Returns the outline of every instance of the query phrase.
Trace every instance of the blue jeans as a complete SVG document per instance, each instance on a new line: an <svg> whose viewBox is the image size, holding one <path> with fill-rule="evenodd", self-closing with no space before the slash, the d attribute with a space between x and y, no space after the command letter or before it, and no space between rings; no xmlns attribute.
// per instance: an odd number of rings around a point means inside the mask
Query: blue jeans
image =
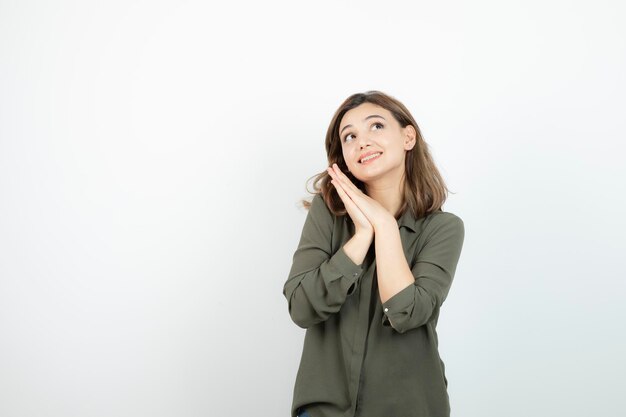
<svg viewBox="0 0 626 417"><path fill-rule="evenodd" d="M297 417L312 417L309 414L305 409L305 408L302 407L298 410Z"/></svg>

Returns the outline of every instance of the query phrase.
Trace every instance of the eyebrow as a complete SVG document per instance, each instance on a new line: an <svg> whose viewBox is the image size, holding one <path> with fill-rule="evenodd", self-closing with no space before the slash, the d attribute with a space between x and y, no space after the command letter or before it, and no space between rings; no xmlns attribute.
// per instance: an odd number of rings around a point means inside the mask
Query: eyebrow
<svg viewBox="0 0 626 417"><path fill-rule="evenodd" d="M363 123L364 122L371 118L378 117L384 120L386 120L385 118L379 115L370 115L363 119ZM352 127L352 125L348 124L349 125L344 126L339 133L340 136L344 130L349 127Z"/></svg>

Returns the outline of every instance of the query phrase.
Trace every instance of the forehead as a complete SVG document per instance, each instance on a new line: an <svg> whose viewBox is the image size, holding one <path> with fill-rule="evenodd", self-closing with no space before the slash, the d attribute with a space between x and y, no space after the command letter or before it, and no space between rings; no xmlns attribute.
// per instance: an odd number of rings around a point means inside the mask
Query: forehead
<svg viewBox="0 0 626 417"><path fill-rule="evenodd" d="M346 112L342 118L340 124L340 129L349 124L352 125L359 124L363 123L363 119L368 116L373 115L379 115L390 121L391 117L391 113L384 108L374 104L370 103L364 103Z"/></svg>

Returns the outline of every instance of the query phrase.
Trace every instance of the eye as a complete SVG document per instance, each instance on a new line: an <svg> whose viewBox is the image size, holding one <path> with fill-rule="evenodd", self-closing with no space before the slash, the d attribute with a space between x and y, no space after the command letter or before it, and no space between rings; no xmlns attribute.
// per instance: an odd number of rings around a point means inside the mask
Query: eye
<svg viewBox="0 0 626 417"><path fill-rule="evenodd" d="M375 122L371 125L374 126L380 126L381 129L385 127L384 126L382 123L378 122ZM353 134L346 134L348 135L344 136L344 142L347 142L349 137ZM380 129L375 129L378 130Z"/></svg>

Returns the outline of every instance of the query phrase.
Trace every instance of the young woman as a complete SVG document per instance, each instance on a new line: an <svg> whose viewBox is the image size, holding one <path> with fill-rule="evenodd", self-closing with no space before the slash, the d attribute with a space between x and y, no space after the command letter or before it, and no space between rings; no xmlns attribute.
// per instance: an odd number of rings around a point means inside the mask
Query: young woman
<svg viewBox="0 0 626 417"><path fill-rule="evenodd" d="M292 321L306 330L302 354L294 389L290 417L446 417L451 415L444 364L439 355L436 327L441 307L449 292L463 245L464 225L459 216L441 209L448 191L423 139L416 122L404 105L394 98L379 91L369 91L348 97L335 113L327 132L325 145L330 166L316 178L314 198L304 204L308 209L299 244L293 256L293 263L283 291Z"/></svg>

